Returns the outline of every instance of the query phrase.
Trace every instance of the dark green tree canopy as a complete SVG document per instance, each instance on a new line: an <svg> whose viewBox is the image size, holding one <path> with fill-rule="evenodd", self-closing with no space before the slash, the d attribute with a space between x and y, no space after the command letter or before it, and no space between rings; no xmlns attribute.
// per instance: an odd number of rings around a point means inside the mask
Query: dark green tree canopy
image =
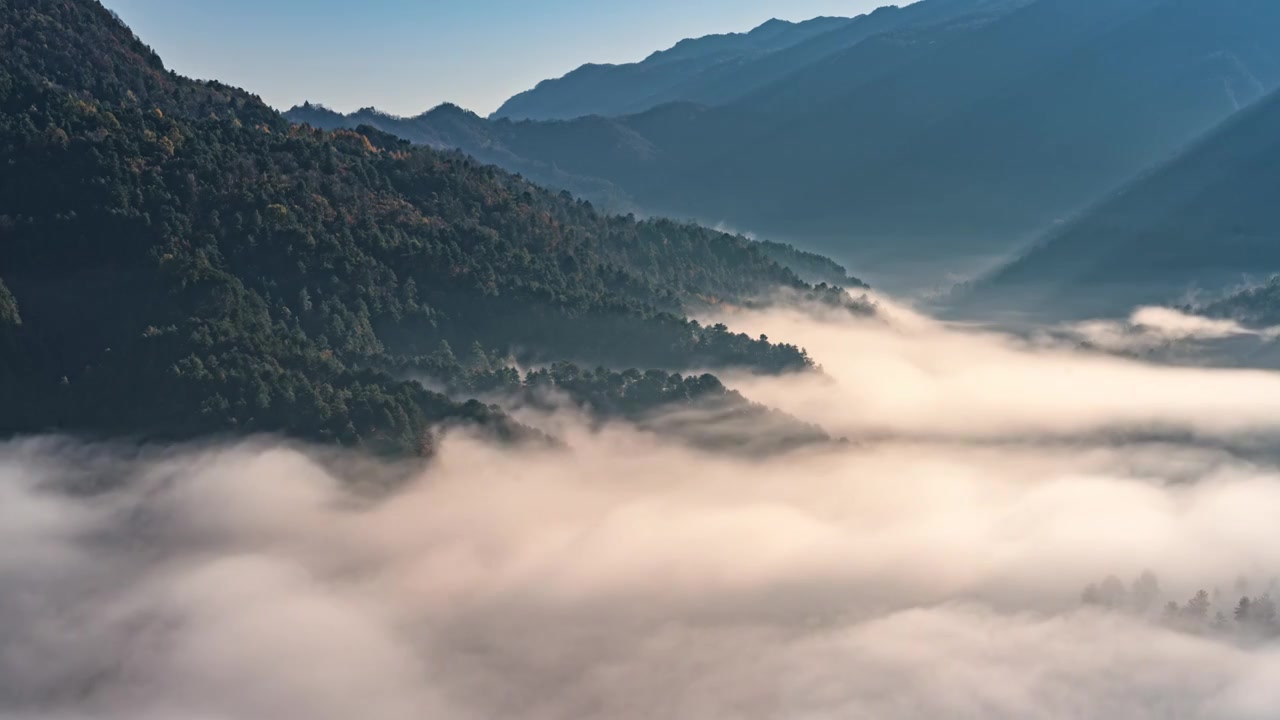
<svg viewBox="0 0 1280 720"><path fill-rule="evenodd" d="M209 433L266 431L398 450L428 447L430 427L446 421L479 422L510 436L519 430L497 411L476 403L460 404L386 373L397 362L430 355L440 348L490 348L527 362L575 361L611 367L706 368L736 366L763 372L805 371L813 364L802 349L691 322L685 312L723 302L744 303L782 287L827 297L831 290L812 288L749 240L682 223L600 215L591 206L460 155L418 147L371 128L330 132L290 123L251 94L214 82L195 82L165 70L159 58L95 0L28 0L0 3L0 163L0 316L15 328L0 376L0 402L23 410L0 419L0 432L57 430L177 438ZM21 327L13 296L22 299Z"/></svg>

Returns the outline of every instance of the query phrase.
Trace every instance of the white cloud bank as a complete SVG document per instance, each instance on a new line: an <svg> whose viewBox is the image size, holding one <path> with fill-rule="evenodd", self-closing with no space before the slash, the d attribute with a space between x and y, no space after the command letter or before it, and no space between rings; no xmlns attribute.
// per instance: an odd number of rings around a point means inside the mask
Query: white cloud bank
<svg viewBox="0 0 1280 720"><path fill-rule="evenodd" d="M1136 309L1126 322L1110 321L1092 321L1076 324L1069 328L1069 332L1100 349L1127 352L1142 352L1165 347L1178 343L1219 340L1236 337L1253 337L1267 343L1280 337L1280 328L1248 328L1234 320L1201 316L1166 307L1149 306Z"/></svg>
<svg viewBox="0 0 1280 720"><path fill-rule="evenodd" d="M1280 712L1280 647L1173 630L1147 618L1080 607L1080 590L1105 575L1159 574L1163 599L1184 600L1201 587L1229 589L1241 574L1265 585L1280 567L1280 469L1265 453L1244 456L1215 441L1275 436L1280 425L1280 377L1270 373L1159 367L1079 352L1039 348L997 334L951 329L894 307L887 322L783 313L734 317L734 325L802 343L826 366L827 378L738 379L750 395L851 436L853 443L761 459L702 453L619 424L594 433L561 418L565 448L500 448L458 435L446 440L439 458L391 496L351 491L351 478L369 480L386 471L350 457L266 444L132 452L41 439L0 445L0 717L32 720L417 719L469 720L842 718L888 720L935 718L1273 718ZM1122 439L1154 425L1216 442Z"/></svg>

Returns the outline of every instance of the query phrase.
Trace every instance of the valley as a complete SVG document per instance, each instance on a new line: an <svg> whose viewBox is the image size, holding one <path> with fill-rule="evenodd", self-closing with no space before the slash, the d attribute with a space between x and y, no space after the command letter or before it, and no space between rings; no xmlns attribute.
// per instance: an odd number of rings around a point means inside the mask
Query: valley
<svg viewBox="0 0 1280 720"><path fill-rule="evenodd" d="M1280 531L1280 6L1271 0L928 0L831 16L812 4L588 5L370 1L351 16L297 3L176 5L145 0L0 0L0 718L19 720L415 720L702 720L991 718L1256 720L1280 715ZM578 68L507 95L536 53L570 56ZM710 19L723 30L633 52L641 43ZM375 109L422 98L443 101L410 118ZM135 28L145 26L179 53L163 58ZM208 68L254 79L244 89L201 74Z"/></svg>

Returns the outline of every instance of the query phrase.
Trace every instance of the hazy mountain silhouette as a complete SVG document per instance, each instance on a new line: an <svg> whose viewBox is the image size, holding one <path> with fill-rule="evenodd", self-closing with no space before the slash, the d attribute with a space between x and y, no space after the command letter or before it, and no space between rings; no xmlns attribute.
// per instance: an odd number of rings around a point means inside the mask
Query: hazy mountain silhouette
<svg viewBox="0 0 1280 720"><path fill-rule="evenodd" d="M854 46L867 39L902 26L937 24L980 13L998 14L1028 3L1032 0L931 0L902 7L889 6L852 18L818 18L797 24L773 19L747 33L716 35L682 41L669 50L656 52L639 63L616 65L587 64L563 77L542 82L536 88L516 95L491 115L490 119L533 120L572 119L588 115L619 116L640 113L673 101L716 106L737 100L783 79L810 64Z"/></svg>
<svg viewBox="0 0 1280 720"><path fill-rule="evenodd" d="M691 99L690 87L697 87L699 78L728 74L763 57L848 25L854 21L848 18L818 18L801 23L794 23L773 19L748 32L714 35L682 41L670 49L653 53L641 62L621 65L587 64L560 78L541 82L535 88L512 97L491 115L492 119L537 120L570 119L590 115L614 116L640 112L670 101Z"/></svg>
<svg viewBox="0 0 1280 720"><path fill-rule="evenodd" d="M1126 312L1136 304L1179 301L1189 290L1217 290L1250 277L1261 279L1280 270L1280 205L1276 201L1276 189L1280 187L1280 96L1279 92L1236 117L1169 164L1139 180L1052 235L1030 252L976 284L961 302L972 309L1022 310L1046 314L1078 316Z"/></svg>
<svg viewBox="0 0 1280 720"><path fill-rule="evenodd" d="M906 8L880 11L739 68L743 74L820 43L829 50L795 68L780 63L781 76L734 97L663 105L626 117L544 122L474 119L464 133L431 114L418 118L413 139L430 136L549 184L600 195L646 211L696 218L800 242L840 259L888 270L899 264L933 263L933 270L971 270L1017 248L1175 154L1231 115L1280 86L1280 5L1269 0L924 0ZM859 38L873 22L883 25Z"/></svg>

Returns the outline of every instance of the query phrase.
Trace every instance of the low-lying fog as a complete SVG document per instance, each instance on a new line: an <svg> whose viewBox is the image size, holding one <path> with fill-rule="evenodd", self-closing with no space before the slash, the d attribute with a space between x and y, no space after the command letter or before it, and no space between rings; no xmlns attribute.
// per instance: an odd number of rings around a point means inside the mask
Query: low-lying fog
<svg viewBox="0 0 1280 720"><path fill-rule="evenodd" d="M824 377L725 377L749 397L820 425L850 442L761 458L705 452L618 423L592 432L568 417L522 418L556 427L564 447L499 447L455 433L437 459L390 497L366 487L397 471L329 451L262 441L229 446L130 450L41 438L0 445L0 717L36 720L442 719L465 720L846 718L874 720L1077 718L1273 718L1280 715L1280 649L1274 612L1235 613L1242 597L1263 608L1280 565L1280 462L1269 449L1280 436L1280 373L1157 365L1072 348L1072 343L947 326L886 302L880 319L783 310L726 317L732 327L803 345L824 366ZM1232 329L1194 324L1163 341L1180 342ZM1148 325L1187 327L1179 319L1147 314Z"/></svg>

